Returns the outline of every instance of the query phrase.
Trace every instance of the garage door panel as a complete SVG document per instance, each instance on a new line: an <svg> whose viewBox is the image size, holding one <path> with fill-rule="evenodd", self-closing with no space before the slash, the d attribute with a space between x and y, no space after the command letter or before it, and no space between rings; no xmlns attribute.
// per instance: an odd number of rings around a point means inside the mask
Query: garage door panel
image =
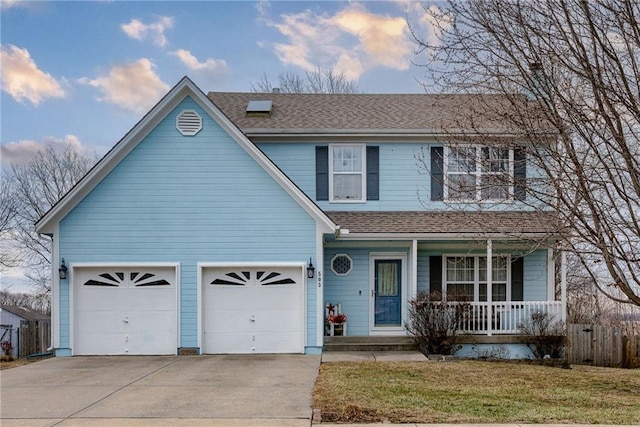
<svg viewBox="0 0 640 427"><path fill-rule="evenodd" d="M300 352L300 348L298 343L299 339L299 331L293 331L289 332L281 331L271 331L267 334L256 333L256 348L260 348L265 353L293 353Z"/></svg>
<svg viewBox="0 0 640 427"><path fill-rule="evenodd" d="M114 315L114 313L109 311L96 311L92 312L76 312L76 336L87 333L91 334L100 333L122 333L124 330L124 323L121 316Z"/></svg>
<svg viewBox="0 0 640 427"><path fill-rule="evenodd" d="M300 353L303 348L304 326L304 284L301 267L212 267L203 269L203 331L203 353Z"/></svg>
<svg viewBox="0 0 640 427"><path fill-rule="evenodd" d="M205 353L229 354L245 354L255 352L253 333L245 331L229 331L225 332L219 332L205 333L205 343L209 346L205 349Z"/></svg>
<svg viewBox="0 0 640 427"><path fill-rule="evenodd" d="M122 354L124 348L126 344L124 336L120 333L110 333L102 331L95 332L91 332L83 333L82 340L78 341L74 349L77 354L88 355L107 355Z"/></svg>
<svg viewBox="0 0 640 427"><path fill-rule="evenodd" d="M255 310L256 328L258 330L273 330L277 328L291 328L296 330L300 330L300 324L301 320L300 315L300 310L292 309L274 309L270 310Z"/></svg>

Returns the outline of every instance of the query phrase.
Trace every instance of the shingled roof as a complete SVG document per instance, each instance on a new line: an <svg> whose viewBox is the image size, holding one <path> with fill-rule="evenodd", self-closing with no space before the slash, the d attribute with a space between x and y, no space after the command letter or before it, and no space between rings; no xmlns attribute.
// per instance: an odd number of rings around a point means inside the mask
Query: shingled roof
<svg viewBox="0 0 640 427"><path fill-rule="evenodd" d="M471 212L453 211L449 212L407 211L387 211L343 212L331 211L326 214L343 229L348 229L351 234L439 234L462 235L466 236L472 234L485 235L490 234L519 235L545 235L554 233L557 216L552 212L528 211L500 212Z"/></svg>
<svg viewBox="0 0 640 427"><path fill-rule="evenodd" d="M403 94L315 94L209 92L207 97L246 134L273 133L373 133L377 134L392 133L441 134L450 133L475 133L518 134L517 130L509 116L514 111L508 99L501 95ZM249 101L272 101L272 115L247 115L246 109ZM535 103L528 102L524 96L516 96L513 100L533 108Z"/></svg>

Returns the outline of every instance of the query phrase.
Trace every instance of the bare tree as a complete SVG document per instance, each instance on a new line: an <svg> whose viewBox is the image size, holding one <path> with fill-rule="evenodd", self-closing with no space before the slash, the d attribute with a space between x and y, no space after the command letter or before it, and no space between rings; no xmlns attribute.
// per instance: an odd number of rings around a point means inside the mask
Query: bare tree
<svg viewBox="0 0 640 427"><path fill-rule="evenodd" d="M12 182L3 174L0 178L0 270L3 270L15 267L19 264L20 258L19 253L13 248L11 244L17 205L14 195Z"/></svg>
<svg viewBox="0 0 640 427"><path fill-rule="evenodd" d="M46 293L38 292L28 293L16 292L12 292L3 288L0 292L0 304L25 308L37 311L44 314L50 314L51 307L50 304L50 299Z"/></svg>
<svg viewBox="0 0 640 427"><path fill-rule="evenodd" d="M258 93L270 93L275 90L284 93L318 93L337 94L344 93L348 94L360 92L356 81L348 79L344 73L337 73L333 68L323 69L319 67L314 72L307 72L303 75L298 74L289 71L280 73L278 77L278 85L274 85L264 72L259 81L251 84L251 91Z"/></svg>
<svg viewBox="0 0 640 427"><path fill-rule="evenodd" d="M615 301L640 305L640 3L634 0L546 0L532 1L482 0L450 1L424 7L427 18L437 29L437 41L426 40L414 33L422 63L426 71L425 88L465 93L491 93L501 95L510 105L500 112L502 119L511 123L530 142L527 157L546 180L546 185L527 185L527 192L539 203L555 209L563 226L557 230L566 250L573 252L598 289ZM543 121L549 132L544 135L539 131ZM486 104L477 110L489 110L492 105Z"/></svg>
<svg viewBox="0 0 640 427"><path fill-rule="evenodd" d="M88 171L95 161L83 155L70 144L61 149L48 144L43 151L38 151L26 165L13 165L7 177L11 191L7 193L12 200L12 217L5 238L10 240L10 244L21 253L21 266L25 271L25 275L39 292L48 294L49 290L51 254L51 240L35 233L34 224L78 182Z"/></svg>

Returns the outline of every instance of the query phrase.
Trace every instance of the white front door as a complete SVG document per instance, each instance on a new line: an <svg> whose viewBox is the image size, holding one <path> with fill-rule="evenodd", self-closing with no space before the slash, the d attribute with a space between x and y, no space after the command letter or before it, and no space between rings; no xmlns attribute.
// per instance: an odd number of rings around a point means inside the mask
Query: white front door
<svg viewBox="0 0 640 427"><path fill-rule="evenodd" d="M142 266L138 267L82 267L73 269L74 293L73 355L111 355L130 354L135 355L176 354L178 345L177 334L177 280L176 267L149 267Z"/></svg>
<svg viewBox="0 0 640 427"><path fill-rule="evenodd" d="M304 280L301 266L291 267L205 267L202 272L203 300L203 353L214 354L239 353L302 353L304 349Z"/></svg>

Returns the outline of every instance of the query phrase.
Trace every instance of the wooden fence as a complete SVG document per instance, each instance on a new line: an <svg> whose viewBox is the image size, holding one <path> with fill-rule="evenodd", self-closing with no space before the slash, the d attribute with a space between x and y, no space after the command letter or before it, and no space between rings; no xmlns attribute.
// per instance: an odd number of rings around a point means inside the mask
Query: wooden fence
<svg viewBox="0 0 640 427"><path fill-rule="evenodd" d="M22 358L31 355L46 352L51 344L51 328L50 321L46 320L28 321L22 319L18 332L18 357Z"/></svg>
<svg viewBox="0 0 640 427"><path fill-rule="evenodd" d="M640 368L640 336L625 336L621 329L608 326L598 325L569 324L567 332L569 343L567 350L568 363L574 364L611 367L634 368Z"/></svg>

